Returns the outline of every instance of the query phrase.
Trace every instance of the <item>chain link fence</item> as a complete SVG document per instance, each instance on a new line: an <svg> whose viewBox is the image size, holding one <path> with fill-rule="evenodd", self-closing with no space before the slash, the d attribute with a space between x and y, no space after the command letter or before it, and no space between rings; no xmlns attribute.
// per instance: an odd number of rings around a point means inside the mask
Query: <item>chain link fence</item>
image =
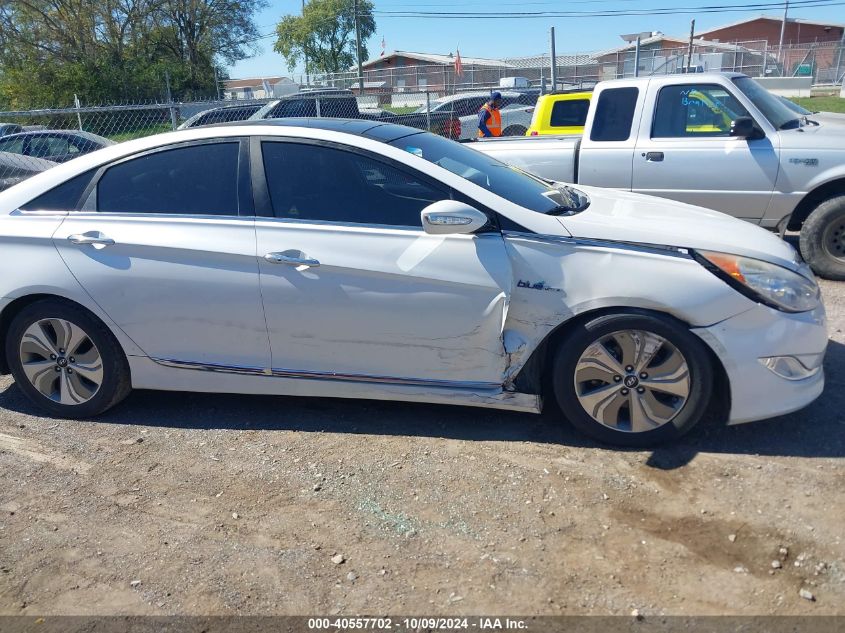
<svg viewBox="0 0 845 633"><path fill-rule="evenodd" d="M551 59L543 55L502 60L467 60L459 74L454 63L378 66L364 70L363 85L355 72L309 76L298 92L278 99L221 99L204 101L73 107L0 112L0 191L34 174L110 144L183 128L256 118L319 117L365 119L396 123L436 133L454 139L466 139L477 135L477 113L493 89L503 91L502 128L505 135L524 135L529 126L537 96L551 89L590 89L599 81L626 77L671 74L686 71L739 71L751 76L788 76L811 77L818 83L841 83L845 68L845 51L841 43L831 42L779 50L764 40L738 43L699 42L693 46L667 46L665 41L647 42L635 50L634 44L610 51L556 56L556 86L551 86Z"/></svg>

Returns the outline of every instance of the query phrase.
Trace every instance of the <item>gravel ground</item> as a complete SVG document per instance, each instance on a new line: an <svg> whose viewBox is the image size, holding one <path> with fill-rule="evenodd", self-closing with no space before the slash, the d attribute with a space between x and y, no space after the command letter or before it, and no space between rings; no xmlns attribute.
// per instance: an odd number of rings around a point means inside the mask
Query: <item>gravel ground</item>
<svg viewBox="0 0 845 633"><path fill-rule="evenodd" d="M826 365L828 389L806 410L771 421L730 428L699 429L678 445L653 451L610 450L600 447L549 417L451 407L354 401L140 392L97 421L73 422L40 417L7 376L0 379L0 614L30 614L631 614L845 614L845 405L845 283L824 283L831 339Z"/></svg>

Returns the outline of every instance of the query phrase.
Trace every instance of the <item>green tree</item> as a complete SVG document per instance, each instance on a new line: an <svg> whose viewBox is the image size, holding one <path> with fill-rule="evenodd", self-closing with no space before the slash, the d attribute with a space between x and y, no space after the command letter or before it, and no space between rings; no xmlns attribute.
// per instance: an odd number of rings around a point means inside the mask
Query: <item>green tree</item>
<svg viewBox="0 0 845 633"><path fill-rule="evenodd" d="M304 61L308 72L338 72L347 70L357 62L354 20L354 0L312 0L307 3L301 16L287 15L276 26L277 39L273 49L284 57L291 71L299 62ZM367 50L364 43L376 30L375 20L373 16L373 4L368 0L358 0L359 27L362 44L362 61L367 58Z"/></svg>

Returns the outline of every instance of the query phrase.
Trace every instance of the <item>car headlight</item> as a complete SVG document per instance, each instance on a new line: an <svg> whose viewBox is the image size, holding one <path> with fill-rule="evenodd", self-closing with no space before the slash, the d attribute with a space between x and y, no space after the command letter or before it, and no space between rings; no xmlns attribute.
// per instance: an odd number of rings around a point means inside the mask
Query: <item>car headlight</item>
<svg viewBox="0 0 845 633"><path fill-rule="evenodd" d="M730 285L753 300L785 312L802 312L814 310L820 303L820 289L810 272L808 277L783 267L761 260L725 253L698 250L699 262Z"/></svg>

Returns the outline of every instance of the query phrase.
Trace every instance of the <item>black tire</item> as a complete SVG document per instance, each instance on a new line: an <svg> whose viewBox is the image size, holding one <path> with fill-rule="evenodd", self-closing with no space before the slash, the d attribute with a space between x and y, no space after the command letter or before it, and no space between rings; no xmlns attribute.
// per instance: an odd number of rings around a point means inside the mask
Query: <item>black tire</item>
<svg viewBox="0 0 845 633"><path fill-rule="evenodd" d="M833 280L845 280L845 195L828 199L817 206L805 221L801 229L799 245L802 256L816 274L823 278Z"/></svg>
<svg viewBox="0 0 845 633"><path fill-rule="evenodd" d="M524 136L528 130L524 126L518 125L512 125L504 129L502 136Z"/></svg>
<svg viewBox="0 0 845 633"><path fill-rule="evenodd" d="M33 303L21 310L11 323L5 343L5 350L11 372L17 385L32 402L54 416L64 418L89 418L100 414L117 404L127 396L131 390L130 370L123 350L111 331L95 316L79 306L59 299L44 299ZM84 402L77 404L63 404L44 395L36 388L26 375L21 356L21 342L27 328L44 319L61 319L81 328L96 348L102 363L102 381L94 395Z"/></svg>
<svg viewBox="0 0 845 633"><path fill-rule="evenodd" d="M711 358L703 342L685 327L671 318L652 313L627 311L598 316L579 324L562 339L555 352L552 368L552 383L557 402L563 415L578 430L604 443L621 446L636 447L652 446L677 439L692 429L706 414L713 387L713 368ZM575 374L579 359L591 345L607 335L626 330L650 332L664 338L683 356L689 371L689 396L671 420L652 430L635 432L614 429L601 423L592 417L580 402L576 391Z"/></svg>

